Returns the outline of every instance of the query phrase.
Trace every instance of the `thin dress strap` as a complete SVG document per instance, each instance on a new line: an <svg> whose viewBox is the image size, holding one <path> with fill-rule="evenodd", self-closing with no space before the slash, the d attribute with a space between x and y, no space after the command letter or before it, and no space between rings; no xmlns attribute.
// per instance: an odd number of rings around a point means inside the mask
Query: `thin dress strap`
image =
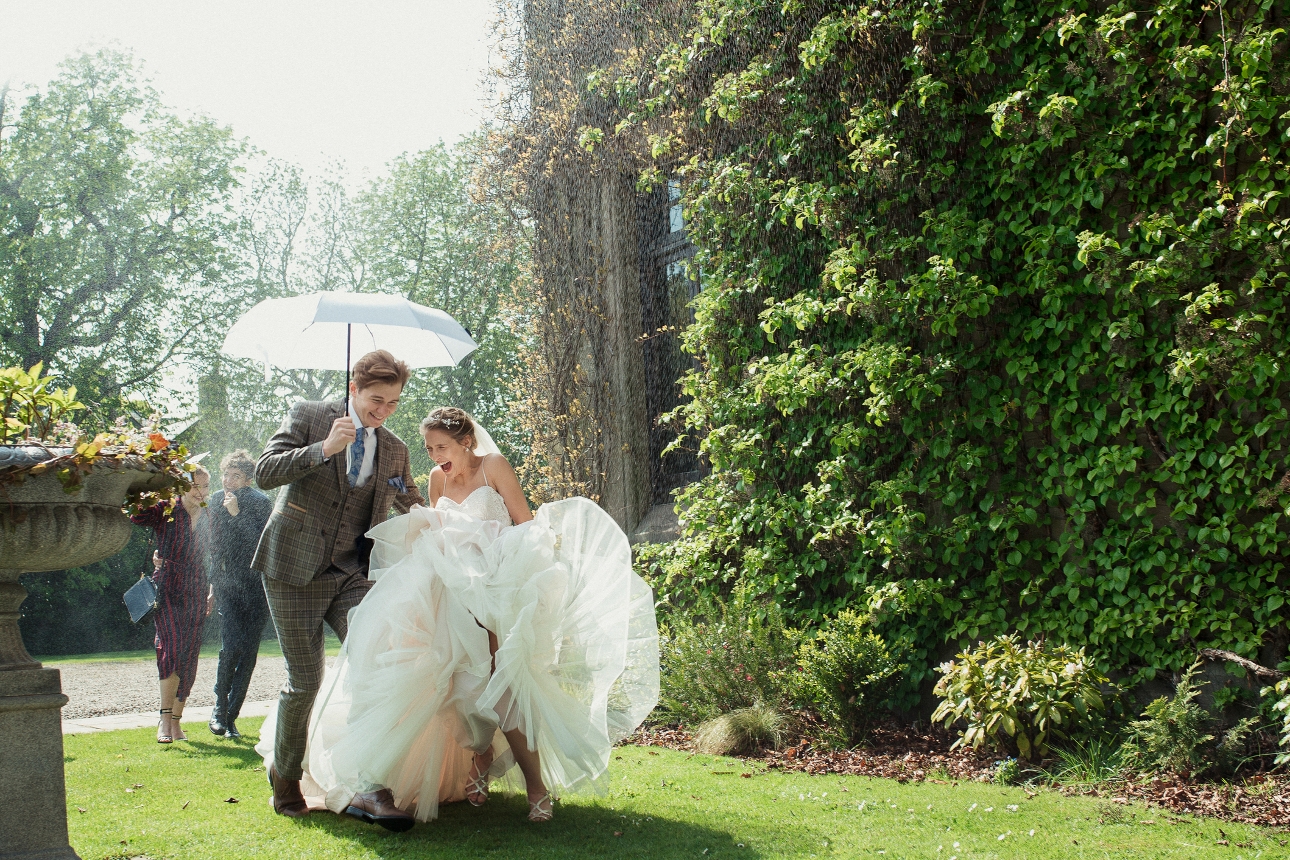
<svg viewBox="0 0 1290 860"><path fill-rule="evenodd" d="M483 475L485 482L485 486L492 488L488 478L484 464L481 461L481 471Z"/></svg>

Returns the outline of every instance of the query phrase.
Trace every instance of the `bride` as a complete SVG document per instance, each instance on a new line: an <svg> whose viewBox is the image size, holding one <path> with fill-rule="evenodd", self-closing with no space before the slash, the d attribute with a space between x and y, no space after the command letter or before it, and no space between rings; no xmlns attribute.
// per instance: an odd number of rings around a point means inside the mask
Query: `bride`
<svg viewBox="0 0 1290 860"><path fill-rule="evenodd" d="M628 541L613 519L584 497L548 503L532 515L514 472L483 429L459 408L436 408L420 424L427 451L436 464L429 481L430 508L418 507L371 530L373 589L350 614L348 636L311 713L302 789L343 813L354 795L381 786L391 790L396 804L424 822L437 816L439 803L466 799L477 807L487 801L489 782L519 767L534 822L552 818L552 795L603 784L612 744L634 731L655 706L658 695L658 638L651 590L632 570ZM275 718L269 714L256 749L271 764Z"/></svg>

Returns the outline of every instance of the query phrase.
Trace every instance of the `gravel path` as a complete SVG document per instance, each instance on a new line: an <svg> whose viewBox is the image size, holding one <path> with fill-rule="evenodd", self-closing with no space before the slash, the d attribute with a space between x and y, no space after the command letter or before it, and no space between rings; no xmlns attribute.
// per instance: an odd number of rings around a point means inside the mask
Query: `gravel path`
<svg viewBox="0 0 1290 860"><path fill-rule="evenodd" d="M151 711L158 709L159 694L156 664L152 659L59 665L63 690L70 700L61 712L64 719L76 719ZM261 656L257 662L246 700L251 702L275 699L286 678L285 661L279 656ZM214 704L213 690L217 660L213 657L200 660L193 690L186 704L190 707L210 706ZM335 658L329 657L327 661L329 666Z"/></svg>

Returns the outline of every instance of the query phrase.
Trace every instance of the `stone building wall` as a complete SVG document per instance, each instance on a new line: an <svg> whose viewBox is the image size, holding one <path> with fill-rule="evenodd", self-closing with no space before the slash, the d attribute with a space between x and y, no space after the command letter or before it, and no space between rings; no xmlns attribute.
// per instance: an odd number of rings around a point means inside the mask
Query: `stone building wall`
<svg viewBox="0 0 1290 860"><path fill-rule="evenodd" d="M544 428L534 446L541 451L546 471L533 479L547 499L580 493L594 497L630 535L644 522L654 537L675 529L671 491L698 476L698 456L684 452L660 456L672 435L656 419L679 403L678 377L690 364L680 355L678 329L689 321L688 301L693 291L677 262L691 253L679 220L679 206L667 186L642 193L635 184L642 162L629 150L589 152L577 139L580 127L605 124L613 107L585 89L587 71L611 61L616 51L632 42L627 30L639 26L639 7L586 0L520 0L515 21L520 61L513 67L528 89L518 102L504 159L522 193L521 208L532 216L539 354L533 360L532 390L525 403L534 425Z"/></svg>

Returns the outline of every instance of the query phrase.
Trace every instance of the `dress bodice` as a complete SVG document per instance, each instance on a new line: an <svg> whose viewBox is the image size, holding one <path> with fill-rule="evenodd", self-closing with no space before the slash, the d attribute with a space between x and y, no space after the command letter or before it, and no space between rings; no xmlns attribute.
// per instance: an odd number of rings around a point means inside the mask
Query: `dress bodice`
<svg viewBox="0 0 1290 860"><path fill-rule="evenodd" d="M454 501L445 494L440 496L435 505L436 509L454 508L480 520L499 522L504 527L514 525L507 506L498 492L490 486L486 485L476 489L461 503Z"/></svg>

